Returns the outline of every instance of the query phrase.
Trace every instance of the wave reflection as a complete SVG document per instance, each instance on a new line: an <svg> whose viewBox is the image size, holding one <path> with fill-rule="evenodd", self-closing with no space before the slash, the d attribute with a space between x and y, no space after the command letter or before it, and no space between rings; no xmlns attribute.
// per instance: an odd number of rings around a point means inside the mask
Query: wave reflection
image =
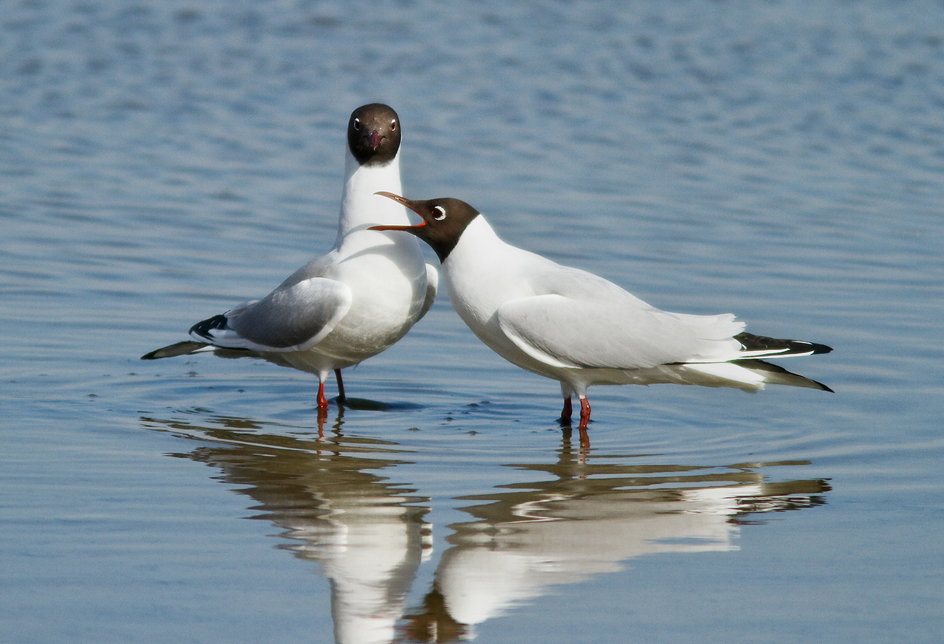
<svg viewBox="0 0 944 644"><path fill-rule="evenodd" d="M723 466L654 464L651 456L602 454L573 449L565 437L552 463L484 464L498 475L509 470L528 473L528 482L501 485L451 501L454 507L470 519L447 526L446 549L438 558L431 588L424 592L418 606L408 608L406 602L421 565L432 557L432 526L425 520L431 501L406 482L396 482L379 472L406 474L410 453L391 441L344 436L340 417L330 434L230 417L209 417L200 413L202 424L142 417L144 426L201 441L192 451L175 455L219 468L224 480L255 501L253 518L271 521L291 543L279 546L301 558L318 562L330 583L336 642L446 642L473 639L477 625L548 593L556 586L580 582L599 574L618 571L631 558L658 553L692 553L736 550L740 527L757 521L761 513L797 510L823 504L830 487L824 478L768 482L767 469L809 464L805 461L736 464Z"/></svg>

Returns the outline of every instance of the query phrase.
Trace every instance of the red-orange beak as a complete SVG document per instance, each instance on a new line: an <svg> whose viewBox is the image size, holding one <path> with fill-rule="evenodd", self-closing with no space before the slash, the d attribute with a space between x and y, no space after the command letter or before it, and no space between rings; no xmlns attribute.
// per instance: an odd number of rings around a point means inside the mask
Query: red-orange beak
<svg viewBox="0 0 944 644"><path fill-rule="evenodd" d="M413 229L420 228L426 225L425 219L421 223L414 226L381 225L370 227L369 230L390 231L390 230L405 231L411 232ZM412 202L404 197L385 191L380 191L373 194L389 198L399 203L418 214L417 210L412 206Z"/></svg>

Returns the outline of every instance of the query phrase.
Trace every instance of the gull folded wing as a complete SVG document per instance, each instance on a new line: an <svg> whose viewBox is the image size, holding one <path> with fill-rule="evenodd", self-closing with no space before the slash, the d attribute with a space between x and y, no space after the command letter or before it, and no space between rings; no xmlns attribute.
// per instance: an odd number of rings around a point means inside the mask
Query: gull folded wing
<svg viewBox="0 0 944 644"><path fill-rule="evenodd" d="M497 315L500 328L512 342L531 357L551 366L565 368L594 368L643 369L684 360L697 353L703 342L692 328L676 316L650 307L642 308L633 300L626 305L618 303L580 300L556 294L547 294L511 300L498 308Z"/></svg>
<svg viewBox="0 0 944 644"><path fill-rule="evenodd" d="M351 291L345 284L321 277L302 280L290 285L283 285L261 300L237 308L195 326L191 331L192 336L223 347L282 352L306 350L321 341L349 311L352 301Z"/></svg>

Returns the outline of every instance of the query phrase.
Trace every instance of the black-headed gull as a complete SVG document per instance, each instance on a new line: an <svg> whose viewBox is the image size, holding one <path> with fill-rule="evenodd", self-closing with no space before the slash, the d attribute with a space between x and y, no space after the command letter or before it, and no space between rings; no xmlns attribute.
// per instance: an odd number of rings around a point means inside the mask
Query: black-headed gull
<svg viewBox="0 0 944 644"><path fill-rule="evenodd" d="M438 284L437 268L425 263L418 240L410 236L371 230L370 224L405 225L411 223L406 208L375 195L380 190L401 190L399 151L402 125L394 109L382 104L368 104L353 111L348 124L345 175L337 237L333 249L297 270L265 298L245 303L194 325L189 332L194 341L181 342L146 354L141 359L153 359L220 349L245 350L281 365L290 366L319 376L318 406L321 411L328 409L323 384L332 370L336 373L340 404L345 400L340 369L356 364L387 349L404 336L427 311L435 298Z"/></svg>
<svg viewBox="0 0 944 644"><path fill-rule="evenodd" d="M373 226L375 230L409 232L428 243L439 257L450 300L455 310L480 340L508 361L531 372L560 381L564 403L561 420L568 424L572 415L571 395L577 393L581 407L579 428L582 442L588 443L586 429L591 410L586 393L590 385L672 383L759 390L768 382L832 391L824 385L757 359L827 353L832 349L822 344L770 338L743 333L744 324L730 314L704 316L665 312L646 303L611 282L587 272L562 265L502 241L479 212L465 202L450 198L415 201L387 192L381 194L420 214L424 222L416 226L386 225Z"/></svg>

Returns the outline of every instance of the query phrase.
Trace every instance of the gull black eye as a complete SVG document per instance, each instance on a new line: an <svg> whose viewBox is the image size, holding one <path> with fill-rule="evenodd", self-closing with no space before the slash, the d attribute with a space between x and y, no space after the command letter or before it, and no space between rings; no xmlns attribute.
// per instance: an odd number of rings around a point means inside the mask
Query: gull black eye
<svg viewBox="0 0 944 644"><path fill-rule="evenodd" d="M432 207L432 215L433 219L437 221L441 221L445 219L447 215L446 210L441 206L437 205Z"/></svg>
<svg viewBox="0 0 944 644"><path fill-rule="evenodd" d="M391 131L396 131L397 127L397 122L395 119L391 121L391 125L390 126Z"/></svg>
<svg viewBox="0 0 944 644"><path fill-rule="evenodd" d="M360 130L362 126L361 122L359 118L355 118L353 124L353 128L356 130Z"/></svg>

